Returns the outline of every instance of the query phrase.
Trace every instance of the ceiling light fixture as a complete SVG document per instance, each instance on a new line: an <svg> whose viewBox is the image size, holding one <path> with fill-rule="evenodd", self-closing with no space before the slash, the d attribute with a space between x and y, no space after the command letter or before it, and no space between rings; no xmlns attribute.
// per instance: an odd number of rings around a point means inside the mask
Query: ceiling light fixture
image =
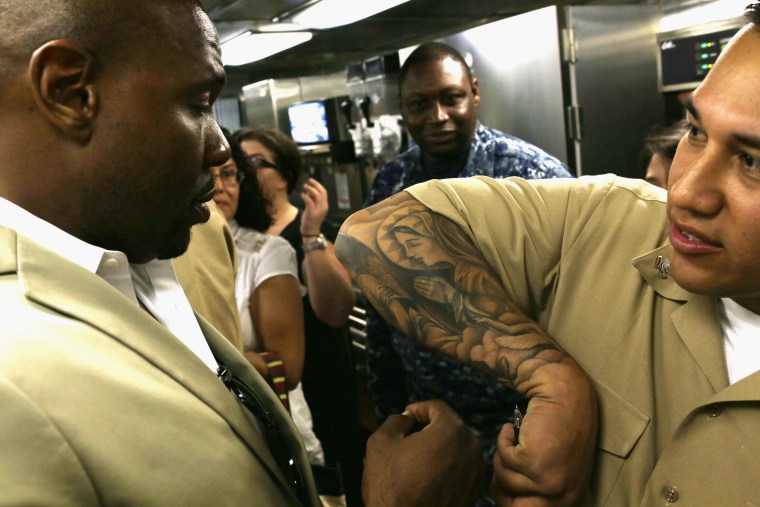
<svg viewBox="0 0 760 507"><path fill-rule="evenodd" d="M278 23L261 23L257 24L255 28L257 32L265 33L278 32L285 32L304 31L305 27L288 22L280 22Z"/></svg>
<svg viewBox="0 0 760 507"><path fill-rule="evenodd" d="M308 41L312 38L312 33L303 31L298 32L255 33L247 31L221 44L222 59L224 66L238 66L260 60Z"/></svg>
<svg viewBox="0 0 760 507"><path fill-rule="evenodd" d="M734 18L741 17L747 2L746 0L720 0L706 4L662 17L660 23L660 32L668 32L700 25L712 22L726 20Z"/></svg>
<svg viewBox="0 0 760 507"><path fill-rule="evenodd" d="M409 0L322 0L296 13L289 21L306 28L319 29L327 29L353 23L374 15L401 4Z"/></svg>

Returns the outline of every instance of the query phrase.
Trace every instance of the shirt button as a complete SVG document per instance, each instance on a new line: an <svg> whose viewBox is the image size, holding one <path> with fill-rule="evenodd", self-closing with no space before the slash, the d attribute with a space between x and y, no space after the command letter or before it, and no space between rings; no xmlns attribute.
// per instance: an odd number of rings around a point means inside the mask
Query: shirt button
<svg viewBox="0 0 760 507"><path fill-rule="evenodd" d="M119 262L118 260L113 258L110 258L104 261L104 267L109 268L115 268L119 266Z"/></svg>
<svg viewBox="0 0 760 507"><path fill-rule="evenodd" d="M673 487L668 487L664 489L663 493L665 497L667 504L676 503L679 499L679 494L677 488Z"/></svg>
<svg viewBox="0 0 760 507"><path fill-rule="evenodd" d="M719 405L711 405L706 407L708 415L708 420L710 420L717 417L721 414L721 409Z"/></svg>

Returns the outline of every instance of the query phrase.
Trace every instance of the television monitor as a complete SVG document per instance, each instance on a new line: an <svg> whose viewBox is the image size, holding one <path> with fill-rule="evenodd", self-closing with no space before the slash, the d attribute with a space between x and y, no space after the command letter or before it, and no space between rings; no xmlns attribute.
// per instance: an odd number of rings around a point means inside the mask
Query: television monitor
<svg viewBox="0 0 760 507"><path fill-rule="evenodd" d="M330 136L328 127L326 107L323 101L311 101L290 105L288 109L291 136L296 144L313 144L330 142Z"/></svg>

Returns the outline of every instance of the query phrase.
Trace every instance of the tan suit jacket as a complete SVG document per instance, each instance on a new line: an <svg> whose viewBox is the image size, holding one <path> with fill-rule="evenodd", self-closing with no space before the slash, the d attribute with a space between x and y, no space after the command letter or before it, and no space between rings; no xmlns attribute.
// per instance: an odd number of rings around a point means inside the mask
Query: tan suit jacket
<svg viewBox="0 0 760 507"><path fill-rule="evenodd" d="M0 336L0 505L55 505L60 506L121 505L162 506L170 505L295 506L299 503L273 459L261 434L253 427L230 392L198 358L160 324L100 278L6 228L0 227L0 306L3 315ZM255 391L283 431L302 470L314 505L318 502L306 456L291 420L269 388L248 363L213 327L198 319L214 355Z"/></svg>
<svg viewBox="0 0 760 507"><path fill-rule="evenodd" d="M172 260L177 277L193 309L210 323L240 351L243 352L243 341L235 293L235 280L237 269L237 260L234 240L227 221L213 201L208 201L211 217L206 223L194 226L192 230L191 241L185 254Z"/></svg>
<svg viewBox="0 0 760 507"><path fill-rule="evenodd" d="M657 256L668 259L670 252L664 192L638 181L607 176L564 180L452 180L424 184L409 190L418 200L462 225L500 276L511 297L534 318L587 370L595 383L600 401L600 436L591 490L585 504L610 507L665 505L669 498L680 506L760 506L760 481L756 480L760 462L760 372L728 387L721 327L715 298L694 295L679 287L664 269L655 269Z"/></svg>

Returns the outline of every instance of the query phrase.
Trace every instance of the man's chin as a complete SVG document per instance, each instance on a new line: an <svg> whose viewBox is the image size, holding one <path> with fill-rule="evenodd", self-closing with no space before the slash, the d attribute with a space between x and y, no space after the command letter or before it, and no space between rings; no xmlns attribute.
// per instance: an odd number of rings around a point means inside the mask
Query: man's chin
<svg viewBox="0 0 760 507"><path fill-rule="evenodd" d="M172 259L183 255L188 249L191 238L191 229L189 228L176 234L164 245L158 253L157 259L164 260Z"/></svg>
<svg viewBox="0 0 760 507"><path fill-rule="evenodd" d="M449 143L445 144L433 144L422 147L426 156L433 160L440 162L446 162L456 160L466 152L469 146L463 148L457 143Z"/></svg>

